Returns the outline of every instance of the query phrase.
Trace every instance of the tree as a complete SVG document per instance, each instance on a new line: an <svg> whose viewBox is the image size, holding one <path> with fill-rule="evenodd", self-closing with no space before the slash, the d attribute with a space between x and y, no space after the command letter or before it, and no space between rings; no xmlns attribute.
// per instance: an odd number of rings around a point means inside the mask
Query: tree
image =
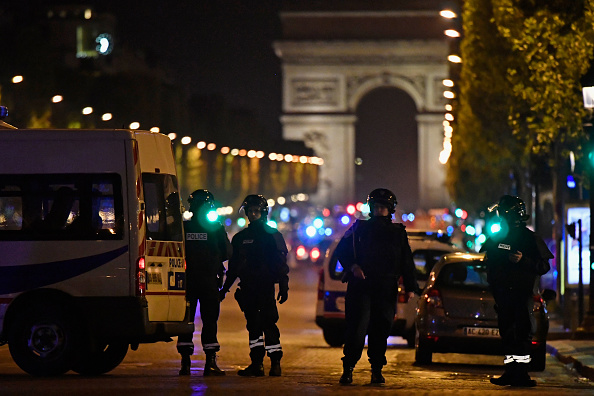
<svg viewBox="0 0 594 396"><path fill-rule="evenodd" d="M594 52L594 23L591 0L554 0L545 2L534 0L466 0L464 4L463 21L464 38L461 45L463 63L459 84L460 96L447 179L450 194L458 204L471 209L478 209L497 199L503 193L527 194L522 189L528 185L533 155L545 156L552 162L552 144L577 144L585 138L581 124L584 115L579 80L587 70Z"/></svg>

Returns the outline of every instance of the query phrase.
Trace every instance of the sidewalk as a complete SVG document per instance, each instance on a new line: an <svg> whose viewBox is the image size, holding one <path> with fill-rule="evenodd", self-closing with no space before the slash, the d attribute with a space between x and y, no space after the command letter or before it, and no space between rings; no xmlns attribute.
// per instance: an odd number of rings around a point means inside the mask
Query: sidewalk
<svg viewBox="0 0 594 396"><path fill-rule="evenodd" d="M594 382L594 334L588 334L580 333L575 335L556 321L551 321L547 342L547 352L558 359L558 360L574 369L582 376Z"/></svg>

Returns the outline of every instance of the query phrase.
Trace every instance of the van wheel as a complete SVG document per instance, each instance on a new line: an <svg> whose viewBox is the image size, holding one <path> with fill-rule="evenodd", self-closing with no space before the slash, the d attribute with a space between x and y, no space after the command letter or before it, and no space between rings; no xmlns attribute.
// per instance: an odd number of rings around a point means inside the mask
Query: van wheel
<svg viewBox="0 0 594 396"><path fill-rule="evenodd" d="M120 364L126 356L129 344L122 342L113 342L108 344L104 343L99 344L97 349L94 351L83 352L78 360L74 365L72 369L79 374L89 376L100 375L108 372L112 370Z"/></svg>
<svg viewBox="0 0 594 396"><path fill-rule="evenodd" d="M542 343L537 346L537 348L533 350L531 354L530 371L534 371L541 372L545 370L546 366L546 343Z"/></svg>
<svg viewBox="0 0 594 396"><path fill-rule="evenodd" d="M64 309L50 305L40 305L29 310L17 317L10 327L8 338L9 350L14 361L24 371L35 376L55 376L63 374L70 369L79 345L80 333L78 323L74 317Z"/></svg>
<svg viewBox="0 0 594 396"><path fill-rule="evenodd" d="M423 365L432 363L432 351L428 344L426 340L418 339L416 343L415 356L415 362Z"/></svg>
<svg viewBox="0 0 594 396"><path fill-rule="evenodd" d="M329 346L333 347L341 347L344 343L344 329L340 327L328 327L323 329L323 333L324 339Z"/></svg>

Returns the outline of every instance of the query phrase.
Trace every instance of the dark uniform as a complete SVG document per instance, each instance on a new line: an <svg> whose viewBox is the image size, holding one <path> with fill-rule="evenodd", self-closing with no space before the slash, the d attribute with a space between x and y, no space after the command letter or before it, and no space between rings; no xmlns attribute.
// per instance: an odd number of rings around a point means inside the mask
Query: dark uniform
<svg viewBox="0 0 594 396"><path fill-rule="evenodd" d="M271 360L270 376L281 376L280 361L283 355L280 339L280 332L276 324L279 318L275 297L275 283L279 283L279 292L278 299L281 304L285 302L288 296L288 276L289 268L286 261L287 249L285 242L281 234L275 229L266 224L266 219L268 208L266 201L262 196L250 195L245 200L242 207L247 212L256 205L261 212L261 217L255 221L251 219L248 227L235 235L232 240L233 254L230 260L226 279L221 292L222 296L227 293L237 277L241 279L235 297L246 318L246 325L249 335L249 342L251 363L246 369L240 370L238 374L244 376L264 376L263 365L264 357L267 353Z"/></svg>
<svg viewBox="0 0 594 396"><path fill-rule="evenodd" d="M219 288L222 283L225 270L223 262L227 260L231 253L231 246L224 227L217 221L210 221L206 218L208 211L215 210L212 196L207 190L197 190L189 197L190 209L193 214L192 218L184 223L186 258L187 267L186 272L187 285L186 290L186 299L190 303L191 315L195 317L198 301L200 302L200 315L203 325L201 335L201 343L206 356L204 375L225 375L216 365L216 353L221 349L217 339L217 323L220 311ZM183 335L178 337L177 349L182 356L182 369L179 375L190 375L190 357L194 351L192 335Z"/></svg>
<svg viewBox="0 0 594 396"><path fill-rule="evenodd" d="M528 218L524 202L519 198L505 195L492 210L497 209L499 215L502 219L502 229L487 240L480 251L485 252L489 284L495 300L500 334L502 338L505 369L505 373L499 378L492 378L491 382L497 385L535 386L536 382L529 378L528 367L531 360L530 353L531 340L536 327L533 315L533 296L537 291L539 276L545 274L550 268L549 261L553 256L542 239L532 231L526 227L525 222Z"/></svg>
<svg viewBox="0 0 594 396"><path fill-rule="evenodd" d="M366 335L368 335L368 355L372 370L372 383L385 383L381 370L387 362L385 355L387 347L387 342L395 314L398 293L399 279L403 277L406 292L418 292L418 287L415 277L415 267L404 224L392 223L391 217L397 202L393 193L385 189L376 189L367 197L372 213L371 220L358 220L345 234L337 246L337 256L343 266L348 283L345 308L346 328L343 363L344 372L340 383L352 383L352 370L361 357ZM373 214L374 207L381 205L388 209L384 215ZM357 266L361 269L365 278L361 279L352 273Z"/></svg>

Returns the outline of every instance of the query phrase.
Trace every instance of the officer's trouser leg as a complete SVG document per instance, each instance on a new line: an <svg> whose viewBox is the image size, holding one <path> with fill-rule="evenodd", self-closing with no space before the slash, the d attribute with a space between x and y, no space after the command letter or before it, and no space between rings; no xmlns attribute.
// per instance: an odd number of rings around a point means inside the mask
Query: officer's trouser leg
<svg viewBox="0 0 594 396"><path fill-rule="evenodd" d="M181 356L181 368L178 375L190 375L191 358L189 357L194 353L193 334L189 334L187 335L182 335L178 336L177 345L177 349ZM195 301L190 301L190 314L193 319L196 313L197 307L197 300L193 300Z"/></svg>
<svg viewBox="0 0 594 396"><path fill-rule="evenodd" d="M372 299L370 321L368 332L368 348L367 352L372 369L376 374L376 376L381 377L381 371L383 367L387 362L386 358L387 340L389 336L395 313L395 302L381 298Z"/></svg>
<svg viewBox="0 0 594 396"><path fill-rule="evenodd" d="M216 359L216 353L221 349L217 339L217 323L220 311L220 303L218 295L211 295L211 296L200 298L200 310L202 322L203 323L201 337L202 346L206 356L204 371L204 376L220 376L226 374L217 366Z"/></svg>
<svg viewBox="0 0 594 396"><path fill-rule="evenodd" d="M346 321L345 342L343 350L344 357L342 359L344 364L350 367L354 367L361 357L365 342L370 316L370 297L362 288L362 283L350 281L348 285L345 303L345 317Z"/></svg>
<svg viewBox="0 0 594 396"><path fill-rule="evenodd" d="M251 364L247 368L243 369L238 372L239 376L258 377L264 375L263 365L263 361L265 354L264 339L261 314L259 309L255 306L251 305L244 308L244 313L246 320L246 327L248 331Z"/></svg>
<svg viewBox="0 0 594 396"><path fill-rule="evenodd" d="M263 323L263 328L265 344L265 350L271 361L271 368L269 374L271 376L281 376L281 369L280 362L283 355L282 347L280 341L280 332L276 323L279 318L276 302L273 298L266 301L261 312Z"/></svg>

